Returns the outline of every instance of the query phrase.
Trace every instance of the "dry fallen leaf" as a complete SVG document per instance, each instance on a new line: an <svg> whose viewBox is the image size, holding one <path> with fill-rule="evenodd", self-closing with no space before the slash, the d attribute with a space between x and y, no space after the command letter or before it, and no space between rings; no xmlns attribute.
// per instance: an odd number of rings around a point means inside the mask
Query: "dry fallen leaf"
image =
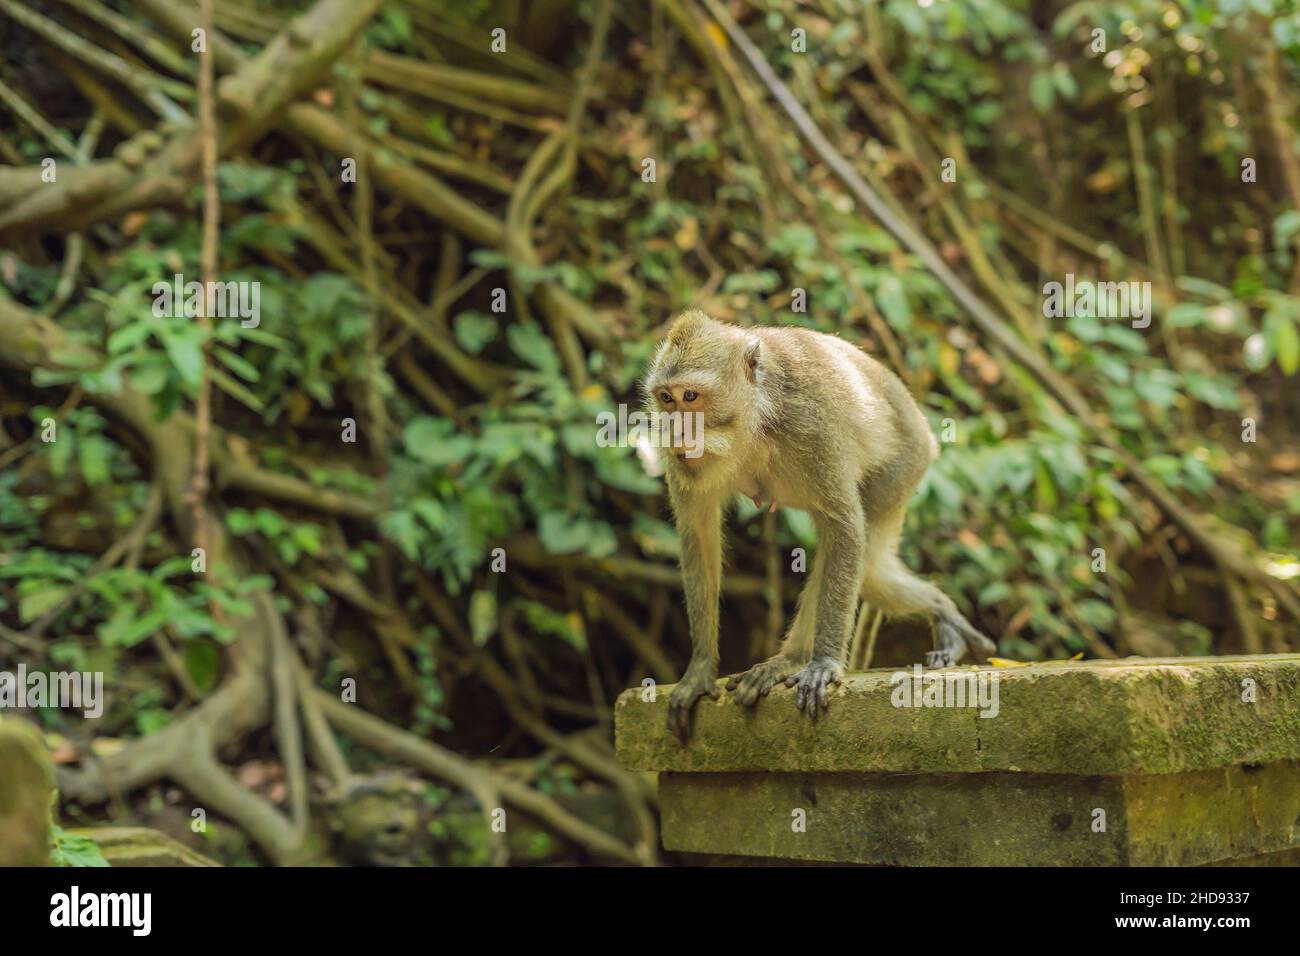
<svg viewBox="0 0 1300 956"><path fill-rule="evenodd" d="M1084 653L1080 652L1069 658L1047 661L1029 662L1017 661L1009 659L997 657L989 657L989 663L995 667L1015 667L1028 666L1031 664L1061 664L1083 660Z"/></svg>
<svg viewBox="0 0 1300 956"><path fill-rule="evenodd" d="M133 237L139 233L148 220L148 216L145 212L139 211L133 211L126 214L123 218L121 225L121 229L124 236L129 237Z"/></svg>
<svg viewBox="0 0 1300 956"><path fill-rule="evenodd" d="M1300 453L1288 451L1273 455L1269 463L1272 470L1277 472L1288 473L1300 471Z"/></svg>
<svg viewBox="0 0 1300 956"><path fill-rule="evenodd" d="M674 238L677 245L682 251L690 251L697 245L699 234L699 222L694 216L687 216L684 221L681 228L677 231Z"/></svg>
<svg viewBox="0 0 1300 956"><path fill-rule="evenodd" d="M1030 662L1025 662L996 657L990 657L988 663L995 667L1015 667L1028 666Z"/></svg>
<svg viewBox="0 0 1300 956"><path fill-rule="evenodd" d="M72 764L78 761L77 750L71 741L61 735L53 733L45 733L45 741L50 750L50 760L56 765Z"/></svg>
<svg viewBox="0 0 1300 956"><path fill-rule="evenodd" d="M91 744L91 750L94 755L101 757L105 757L110 756L119 752L125 747L125 741L119 738L105 737L94 738Z"/></svg>

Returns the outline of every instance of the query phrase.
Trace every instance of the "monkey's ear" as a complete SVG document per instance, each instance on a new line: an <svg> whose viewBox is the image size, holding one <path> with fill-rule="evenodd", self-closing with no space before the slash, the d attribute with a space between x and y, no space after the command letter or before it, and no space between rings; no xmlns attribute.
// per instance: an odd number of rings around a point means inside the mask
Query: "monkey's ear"
<svg viewBox="0 0 1300 956"><path fill-rule="evenodd" d="M761 340L756 337L750 337L745 344L744 361L746 377L751 384L756 384L761 374L762 356Z"/></svg>

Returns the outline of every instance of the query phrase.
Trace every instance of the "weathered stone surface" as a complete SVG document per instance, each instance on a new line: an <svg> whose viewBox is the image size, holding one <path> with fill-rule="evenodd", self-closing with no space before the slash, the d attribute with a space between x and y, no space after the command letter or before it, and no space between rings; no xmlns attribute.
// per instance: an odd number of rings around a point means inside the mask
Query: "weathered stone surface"
<svg viewBox="0 0 1300 956"><path fill-rule="evenodd" d="M1300 845L1300 763L1286 762L1259 768L1236 768L1150 776L1108 777L995 772L970 774L792 773L670 773L659 776L664 846L670 850L828 862L920 866L1030 865L1035 866L1198 865L1287 850Z"/></svg>
<svg viewBox="0 0 1300 956"><path fill-rule="evenodd" d="M696 710L694 735L684 747L664 729L669 687L658 687L655 702L643 702L641 689L626 690L616 704L617 751L621 763L630 770L732 772L740 771L938 773L993 771L1060 773L1079 776L1168 773L1300 759L1300 654L1246 657L1184 658L1055 663L1006 668L959 668L960 673L995 672L998 691L998 716L984 719L975 708L898 708L891 703L893 670L849 675L832 693L830 709L815 723L795 708L794 690L778 687L752 711L739 706L725 692L719 701L702 700ZM1254 685L1255 703L1242 700L1246 687Z"/></svg>
<svg viewBox="0 0 1300 956"><path fill-rule="evenodd" d="M957 675L996 675L996 692L967 707L895 706L893 670L851 675L833 693L830 711L814 722L794 708L794 691L779 687L753 711L739 707L725 692L718 702L701 701L690 745L682 746L664 728L669 688L657 688L655 702L645 702L641 688L623 693L616 707L617 751L627 768L659 772L664 848L722 859L908 865L1276 865L1300 852L1300 654L1226 658L1137 659L954 670Z"/></svg>
<svg viewBox="0 0 1300 956"><path fill-rule="evenodd" d="M40 866L47 862L49 842L50 804L53 787L53 772L44 746L36 730L20 720L0 718L0 867L15 866Z"/></svg>
<svg viewBox="0 0 1300 956"><path fill-rule="evenodd" d="M220 864L159 831L142 827L122 827L104 826L69 830L70 834L89 838L96 843L110 865L116 867L151 867L155 866L214 867Z"/></svg>

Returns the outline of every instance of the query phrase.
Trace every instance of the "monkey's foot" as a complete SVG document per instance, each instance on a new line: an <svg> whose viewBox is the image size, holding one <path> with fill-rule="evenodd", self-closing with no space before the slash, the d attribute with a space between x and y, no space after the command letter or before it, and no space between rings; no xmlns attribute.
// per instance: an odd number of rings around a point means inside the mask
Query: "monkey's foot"
<svg viewBox="0 0 1300 956"><path fill-rule="evenodd" d="M957 652L950 649L941 649L926 652L924 656L924 667L934 669L955 666L964 654L964 645Z"/></svg>
<svg viewBox="0 0 1300 956"><path fill-rule="evenodd" d="M935 622L934 631L935 650L926 652L924 666L928 668L942 668L954 666L963 658L967 650L966 644L955 621L941 620Z"/></svg>
<svg viewBox="0 0 1300 956"><path fill-rule="evenodd" d="M840 683L844 672L843 665L835 659L822 657L812 660L797 673L786 680L786 687L798 686L797 705L800 710L805 710L815 719L820 708L829 709L829 685Z"/></svg>
<svg viewBox="0 0 1300 956"><path fill-rule="evenodd" d="M983 662L992 654L996 652L996 645L988 638L979 632L962 618L938 620L935 624L935 650L926 653L924 666L930 668L941 668L955 666L970 650L977 660Z"/></svg>
<svg viewBox="0 0 1300 956"><path fill-rule="evenodd" d="M667 721L668 729L685 745L691 733L692 712L699 698L703 696L716 700L720 695L715 676L710 674L692 674L689 670L673 689L669 697Z"/></svg>
<svg viewBox="0 0 1300 956"><path fill-rule="evenodd" d="M800 664L798 660L778 654L767 660L753 666L742 674L734 676L727 682L726 689L733 694L736 701L745 706L754 706L760 698L767 696L771 688L788 677Z"/></svg>

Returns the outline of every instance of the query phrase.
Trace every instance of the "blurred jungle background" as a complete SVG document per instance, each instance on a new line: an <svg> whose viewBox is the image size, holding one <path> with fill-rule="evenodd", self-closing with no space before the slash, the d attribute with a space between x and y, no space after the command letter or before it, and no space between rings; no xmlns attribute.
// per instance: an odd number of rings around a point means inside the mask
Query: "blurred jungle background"
<svg viewBox="0 0 1300 956"><path fill-rule="evenodd" d="M207 41L217 82L206 87L195 46L202 13L190 0L0 0L0 668L103 671L107 709L96 722L64 709L4 717L40 723L60 787L54 839L86 824L151 826L224 863L660 863L653 781L621 771L612 754L611 703L622 689L677 679L689 648L666 496L632 449L595 447L596 414L639 399L635 383L673 311L692 304L738 324L805 324L861 344L903 376L947 440L911 511L904 555L910 566L935 577L1011 660L1296 651L1300 494L1300 145L1297 135L1300 5L1289 0L1043 2L1034 0L215 0ZM738 671L774 647L801 582L789 556L816 543L805 513L761 514L745 500L730 521L731 557L723 598L723 673ZM260 283L260 324L154 315L151 288L174 277ZM1090 315L1045 319L1043 285L1066 278L1152 283L1152 326ZM743 31L878 202L917 232L904 243L834 171L759 77L726 21ZM911 664L930 641L924 624L872 621L855 650L856 667ZM979 317L958 302L937 261L990 307ZM83 863L95 852L65 839L55 857ZM204 177L204 147L217 150L216 176Z"/></svg>

